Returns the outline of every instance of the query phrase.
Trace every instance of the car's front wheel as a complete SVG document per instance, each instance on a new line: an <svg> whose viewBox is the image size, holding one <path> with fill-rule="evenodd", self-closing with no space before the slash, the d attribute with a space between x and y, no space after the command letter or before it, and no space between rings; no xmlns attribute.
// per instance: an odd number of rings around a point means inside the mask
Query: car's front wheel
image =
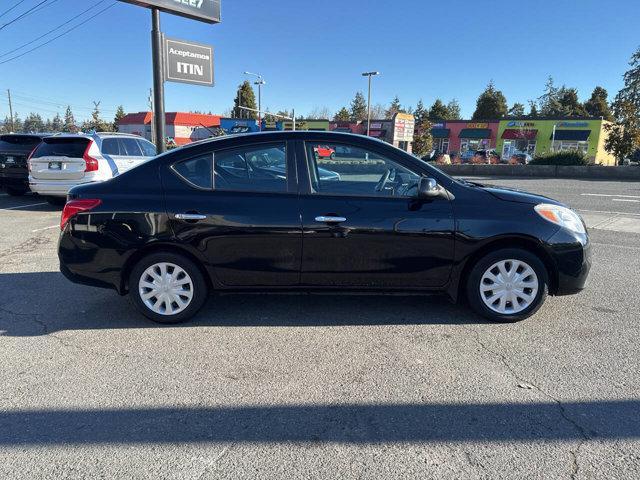
<svg viewBox="0 0 640 480"><path fill-rule="evenodd" d="M514 322L523 320L536 313L545 301L548 291L548 273L543 263L537 256L530 252L522 249L502 249L491 253L480 259L471 270L467 283L467 296L470 306L479 314L493 321L502 322Z"/></svg>
<svg viewBox="0 0 640 480"><path fill-rule="evenodd" d="M202 307L207 299L208 289L204 278L198 267L189 259L182 255L170 252L158 252L145 257L137 263L131 272L129 280L129 293L134 304L141 313L155 322L168 324L186 321L197 313Z"/></svg>

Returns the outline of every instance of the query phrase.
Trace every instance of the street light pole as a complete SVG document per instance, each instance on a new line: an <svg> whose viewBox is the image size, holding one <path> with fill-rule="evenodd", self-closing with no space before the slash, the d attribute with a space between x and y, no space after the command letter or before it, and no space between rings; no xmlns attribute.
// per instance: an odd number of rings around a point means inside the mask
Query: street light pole
<svg viewBox="0 0 640 480"><path fill-rule="evenodd" d="M254 76L258 78L253 84L258 86L258 116L259 130L262 131L262 120L261 97L261 87L267 83L260 74L245 71L244 74Z"/></svg>
<svg viewBox="0 0 640 480"><path fill-rule="evenodd" d="M381 72L374 71L370 72L365 72L361 75L368 77L368 90L367 113L367 126L366 135L369 136L370 134L371 107L371 81L372 83L371 76L377 76Z"/></svg>

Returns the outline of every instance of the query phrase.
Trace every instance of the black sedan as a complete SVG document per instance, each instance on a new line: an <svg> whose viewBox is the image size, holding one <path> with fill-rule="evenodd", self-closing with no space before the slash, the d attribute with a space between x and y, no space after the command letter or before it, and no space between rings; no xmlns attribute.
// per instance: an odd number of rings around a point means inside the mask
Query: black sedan
<svg viewBox="0 0 640 480"><path fill-rule="evenodd" d="M19 196L24 194L29 191L27 160L29 156L40 143L42 138L47 135L31 134L6 134L0 136L0 186L4 187L8 194L14 196Z"/></svg>
<svg viewBox="0 0 640 480"><path fill-rule="evenodd" d="M549 198L456 180L409 154L380 141L358 135L314 131L305 132L270 132L217 138L163 154L107 182L73 187L62 215L59 254L62 271L71 281L114 289L121 294L129 293L138 309L152 320L169 324L190 318L202 307L209 293L241 291L278 292L282 291L414 293L444 292L454 300L465 299L476 312L495 321L518 321L533 315L548 295L573 294L583 289L590 268L589 241L583 221L574 211ZM325 160L314 154L318 146L328 146L351 154ZM327 170L336 174L327 179ZM283 168L264 168L281 164Z"/></svg>

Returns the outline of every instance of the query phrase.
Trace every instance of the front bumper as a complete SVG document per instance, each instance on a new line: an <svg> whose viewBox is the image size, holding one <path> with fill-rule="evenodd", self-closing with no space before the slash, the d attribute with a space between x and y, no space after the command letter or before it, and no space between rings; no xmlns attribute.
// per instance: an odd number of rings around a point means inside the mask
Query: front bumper
<svg viewBox="0 0 640 480"><path fill-rule="evenodd" d="M589 238L587 234L579 234L568 231L565 229L561 229L547 241L553 259L556 266L557 275L556 282L555 295L568 295L577 293L584 289L592 263L592 250Z"/></svg>

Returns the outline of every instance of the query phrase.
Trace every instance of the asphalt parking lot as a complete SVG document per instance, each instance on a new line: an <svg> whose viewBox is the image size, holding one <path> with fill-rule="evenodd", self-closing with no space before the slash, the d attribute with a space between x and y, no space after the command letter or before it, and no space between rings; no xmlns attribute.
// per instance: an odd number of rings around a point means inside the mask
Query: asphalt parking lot
<svg viewBox="0 0 640 480"><path fill-rule="evenodd" d="M493 325L440 297L362 296L214 296L195 321L171 327L153 325L137 314L127 300L110 291L70 284L58 271L56 248L60 211L32 195L18 199L0 194L0 378L0 478L8 478L382 478L640 478L640 183L568 180L475 179L537 192L565 201L582 213L589 226L594 249L594 264L587 290L578 296L550 298L536 316L519 324Z"/></svg>

